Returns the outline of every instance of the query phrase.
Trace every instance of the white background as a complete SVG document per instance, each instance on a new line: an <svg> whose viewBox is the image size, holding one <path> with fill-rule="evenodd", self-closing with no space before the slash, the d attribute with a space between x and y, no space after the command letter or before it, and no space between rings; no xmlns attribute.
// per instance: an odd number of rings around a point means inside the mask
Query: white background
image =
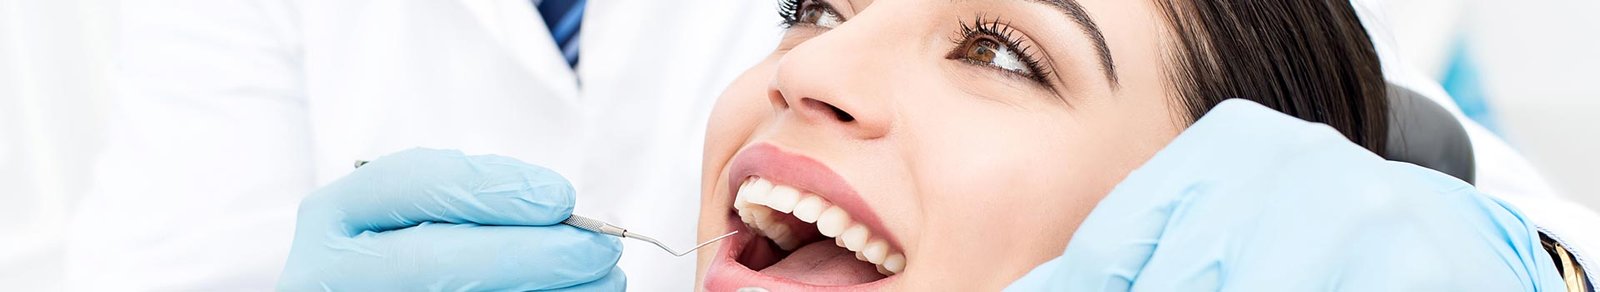
<svg viewBox="0 0 1600 292"><path fill-rule="evenodd" d="M0 0L0 288L6 291L59 290L62 227L78 196L86 190L89 173L104 140L108 103L114 85L105 78L111 70L116 29L116 0ZM1600 19L1591 15L1600 9L1600 0L1534 0L1508 1L1454 0L1389 1L1387 9L1403 53L1422 70L1442 75L1453 37L1466 36L1479 63L1491 107L1500 120L1501 130L1566 196L1600 209L1600 115Z"/></svg>
<svg viewBox="0 0 1600 292"><path fill-rule="evenodd" d="M61 239L66 231L62 229L76 198L87 190L88 174L105 137L107 104L112 85L103 77L108 73L115 32L116 1L100 0L0 0L0 286L0 290L23 291L59 290L62 265Z"/></svg>

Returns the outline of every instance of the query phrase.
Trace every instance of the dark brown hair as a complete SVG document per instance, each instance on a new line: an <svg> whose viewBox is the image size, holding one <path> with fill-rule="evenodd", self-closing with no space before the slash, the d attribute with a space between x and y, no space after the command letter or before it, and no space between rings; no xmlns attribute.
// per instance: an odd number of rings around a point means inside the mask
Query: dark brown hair
<svg viewBox="0 0 1600 292"><path fill-rule="evenodd" d="M1226 98L1248 99L1301 119L1330 125L1356 143L1376 153L1383 153L1388 130L1388 102L1380 63L1367 32L1347 0L1154 0L1171 25L1166 61L1170 72L1169 81L1177 91L1179 114L1187 114L1188 122L1193 122Z"/></svg>

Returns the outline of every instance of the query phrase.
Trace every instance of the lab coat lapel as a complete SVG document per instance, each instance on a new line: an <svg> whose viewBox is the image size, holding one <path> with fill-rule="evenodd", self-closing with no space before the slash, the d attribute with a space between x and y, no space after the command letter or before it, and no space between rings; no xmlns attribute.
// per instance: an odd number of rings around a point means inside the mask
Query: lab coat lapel
<svg viewBox="0 0 1600 292"><path fill-rule="evenodd" d="M535 80L529 81L542 84L560 93L560 98L576 103L579 93L575 73L566 63L531 1L509 1L459 0L476 19L486 32L505 48L517 61L533 75Z"/></svg>

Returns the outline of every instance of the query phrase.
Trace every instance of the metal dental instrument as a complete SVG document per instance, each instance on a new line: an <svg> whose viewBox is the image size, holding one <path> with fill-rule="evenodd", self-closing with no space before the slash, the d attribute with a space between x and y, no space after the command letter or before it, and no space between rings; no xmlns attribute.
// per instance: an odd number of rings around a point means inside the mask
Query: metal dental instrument
<svg viewBox="0 0 1600 292"><path fill-rule="evenodd" d="M576 215L570 215L570 217L561 223L564 224L589 231L624 238L629 238L651 243L676 256L680 257L712 243L716 242L738 233L738 231L734 231L717 237L702 243L682 252L678 252L653 238L636 233L630 232L623 228L601 221ZM354 167L359 168L369 162L361 159L354 162Z"/></svg>
<svg viewBox="0 0 1600 292"><path fill-rule="evenodd" d="M738 233L738 231L734 231L717 237L702 243L680 253L657 240L650 237L627 231L626 229L597 220L576 215L572 215L562 223L581 229L603 234L615 236L623 238L630 238L651 243L676 256L683 256L705 246L723 239Z"/></svg>

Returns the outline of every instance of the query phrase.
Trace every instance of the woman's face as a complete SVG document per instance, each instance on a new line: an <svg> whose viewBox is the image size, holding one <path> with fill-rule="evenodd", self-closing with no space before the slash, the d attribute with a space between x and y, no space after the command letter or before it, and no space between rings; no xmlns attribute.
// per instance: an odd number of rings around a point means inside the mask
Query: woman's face
<svg viewBox="0 0 1600 292"><path fill-rule="evenodd" d="M717 292L757 286L775 291L830 288L914 290L996 290L1062 252L1079 223L1113 186L1178 134L1182 127L1162 65L1163 19L1149 1L1089 0L980 0L932 1L904 0L802 0L783 12L791 26L777 50L726 88L713 113L706 143L699 237L704 240L738 229L741 233L699 253L701 285Z"/></svg>

